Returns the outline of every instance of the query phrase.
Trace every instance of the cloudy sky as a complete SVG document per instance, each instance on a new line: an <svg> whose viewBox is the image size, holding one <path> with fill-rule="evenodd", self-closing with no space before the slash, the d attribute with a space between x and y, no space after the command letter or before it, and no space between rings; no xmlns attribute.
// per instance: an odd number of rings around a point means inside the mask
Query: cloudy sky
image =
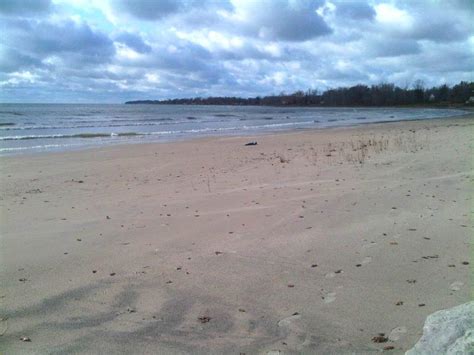
<svg viewBox="0 0 474 355"><path fill-rule="evenodd" d="M0 102L120 102L133 99L158 99L176 97L213 96L256 96L311 88L323 90L332 87L390 82L406 87L421 79L428 86L473 80L474 46L474 2L470 0L409 1L375 0L69 0L0 0Z"/></svg>

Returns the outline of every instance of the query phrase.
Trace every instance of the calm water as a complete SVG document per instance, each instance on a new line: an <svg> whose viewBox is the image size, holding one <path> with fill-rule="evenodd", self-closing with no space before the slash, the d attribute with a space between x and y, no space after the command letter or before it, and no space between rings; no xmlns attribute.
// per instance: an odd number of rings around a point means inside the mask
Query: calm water
<svg viewBox="0 0 474 355"><path fill-rule="evenodd" d="M0 155L49 151L58 151L113 144L177 140L209 135L245 135L296 129L319 128L401 120L439 118L464 114L462 110L438 109L357 108L291 108L236 106L120 105L24 104L0 104Z"/></svg>

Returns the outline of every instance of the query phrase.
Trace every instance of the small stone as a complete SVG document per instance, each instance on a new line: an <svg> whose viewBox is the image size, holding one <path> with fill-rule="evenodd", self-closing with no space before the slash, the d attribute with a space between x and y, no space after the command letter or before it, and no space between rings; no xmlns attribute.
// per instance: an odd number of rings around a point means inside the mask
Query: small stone
<svg viewBox="0 0 474 355"><path fill-rule="evenodd" d="M380 333L379 335L372 338L372 341L375 343L384 343L388 341L388 337L386 337L385 338L384 333Z"/></svg>
<svg viewBox="0 0 474 355"><path fill-rule="evenodd" d="M115 276L116 274L117 273L114 272L110 273L110 276Z"/></svg>
<svg viewBox="0 0 474 355"><path fill-rule="evenodd" d="M198 317L198 319L201 323L205 324L203 323L208 323L211 319L210 317L206 316L200 316L202 317Z"/></svg>
<svg viewBox="0 0 474 355"><path fill-rule="evenodd" d="M29 337L23 336L19 338L21 339L20 340L24 342L31 342L31 339Z"/></svg>

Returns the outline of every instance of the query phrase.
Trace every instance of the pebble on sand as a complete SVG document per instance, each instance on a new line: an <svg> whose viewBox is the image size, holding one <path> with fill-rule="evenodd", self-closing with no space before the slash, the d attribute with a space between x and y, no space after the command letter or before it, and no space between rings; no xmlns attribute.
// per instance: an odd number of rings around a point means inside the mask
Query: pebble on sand
<svg viewBox="0 0 474 355"><path fill-rule="evenodd" d="M200 316L202 317L198 317L198 319L201 323L205 324L203 323L208 323L211 319L211 317L205 316Z"/></svg>
<svg viewBox="0 0 474 355"><path fill-rule="evenodd" d="M379 333L379 335L372 338L372 341L375 343L384 343L388 341L388 337L387 336L386 338L384 333Z"/></svg>

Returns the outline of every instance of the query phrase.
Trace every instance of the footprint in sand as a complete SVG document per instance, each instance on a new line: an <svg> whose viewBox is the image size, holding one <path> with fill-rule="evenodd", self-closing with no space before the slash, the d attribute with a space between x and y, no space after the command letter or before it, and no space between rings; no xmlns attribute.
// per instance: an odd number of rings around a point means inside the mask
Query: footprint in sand
<svg viewBox="0 0 474 355"><path fill-rule="evenodd" d="M335 301L337 293L335 292L328 292L330 293L326 293L323 297L324 303L331 303Z"/></svg>
<svg viewBox="0 0 474 355"><path fill-rule="evenodd" d="M457 281L453 282L450 286L450 290L455 291L459 291L462 287L464 284L464 283L460 281Z"/></svg>
<svg viewBox="0 0 474 355"><path fill-rule="evenodd" d="M294 315L287 317L279 321L278 324L279 327L290 328L294 325L294 321L295 321L301 318L301 315L299 314L294 314Z"/></svg>
<svg viewBox="0 0 474 355"><path fill-rule="evenodd" d="M281 332L285 335L285 342L287 347L291 349L295 349L297 351L301 351L308 347L312 346L312 337L309 335L301 328L299 320L301 318L301 314L296 313L289 317L283 319L278 322L279 327ZM272 354L276 354L285 353L278 350L272 350L268 352L267 351L267 355Z"/></svg>
<svg viewBox="0 0 474 355"><path fill-rule="evenodd" d="M396 341L400 339L400 337L407 333L407 328L403 326L399 327L393 328L388 337L388 339L391 341Z"/></svg>
<svg viewBox="0 0 474 355"><path fill-rule="evenodd" d="M304 342L306 338L306 335L301 328L298 321L302 316L299 314L294 314L294 315L287 317L283 319L278 322L278 326L283 334L285 334L286 339L285 340L288 346L292 347L296 347L300 344Z"/></svg>
<svg viewBox="0 0 474 355"><path fill-rule="evenodd" d="M362 245L361 249L364 250L368 249L376 245L378 243L374 242L370 242L370 243Z"/></svg>

